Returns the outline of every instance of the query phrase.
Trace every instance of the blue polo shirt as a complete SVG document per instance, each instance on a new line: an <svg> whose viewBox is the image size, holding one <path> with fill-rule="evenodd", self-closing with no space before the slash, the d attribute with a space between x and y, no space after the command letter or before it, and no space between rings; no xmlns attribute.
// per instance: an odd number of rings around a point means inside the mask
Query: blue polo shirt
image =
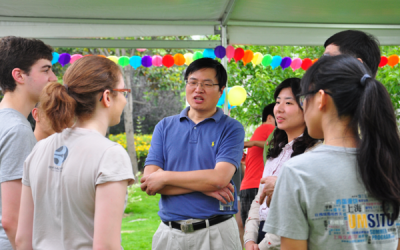
<svg viewBox="0 0 400 250"><path fill-rule="evenodd" d="M238 168L242 157L245 131L242 125L236 120L225 115L221 109L217 107L217 111L213 116L196 124L187 117L189 106L178 115L167 117L160 121L156 126L152 137L151 146L146 160L145 165L156 165L166 171L189 171L214 169L218 162L228 162ZM219 201L200 192L194 192L187 194L170 196L162 194L159 204L160 211L158 213L162 221L171 221L184 220L192 218L205 219L217 215L237 213L237 200L235 199L233 211L219 211ZM238 197L236 187L234 197Z"/></svg>

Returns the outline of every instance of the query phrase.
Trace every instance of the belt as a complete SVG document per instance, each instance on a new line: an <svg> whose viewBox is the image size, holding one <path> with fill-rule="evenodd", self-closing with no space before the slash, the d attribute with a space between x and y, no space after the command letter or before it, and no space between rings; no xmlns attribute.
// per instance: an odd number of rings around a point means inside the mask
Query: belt
<svg viewBox="0 0 400 250"><path fill-rule="evenodd" d="M167 222L169 221L163 221L164 225L170 226L170 223L172 228L180 230L186 233L188 232L192 232L196 230L202 229L207 227L206 221L197 222L195 223L191 223L189 219L181 224L177 223L173 221ZM227 220L233 217L233 215L219 215L208 219L209 225L210 226L212 226L218 224Z"/></svg>

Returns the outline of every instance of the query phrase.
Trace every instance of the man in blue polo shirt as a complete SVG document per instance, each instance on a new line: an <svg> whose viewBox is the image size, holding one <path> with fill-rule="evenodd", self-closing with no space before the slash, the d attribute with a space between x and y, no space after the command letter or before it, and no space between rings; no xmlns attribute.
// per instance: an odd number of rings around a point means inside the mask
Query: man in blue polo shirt
<svg viewBox="0 0 400 250"><path fill-rule="evenodd" d="M225 69L218 61L208 58L201 58L190 64L185 73L187 102L191 104L178 115L168 117L159 122L155 128L148 156L145 163L145 168L141 188L150 195L161 194L159 215L162 221L157 231L153 237L152 249L193 249L197 250L214 249L242 249L237 224L233 216L237 211L237 201L233 199L237 196L237 191L233 186L232 177L240 164L244 141L244 129L240 123L224 114L216 105L227 83L227 74ZM220 202L224 203L234 200L232 208L224 211L220 211Z"/></svg>

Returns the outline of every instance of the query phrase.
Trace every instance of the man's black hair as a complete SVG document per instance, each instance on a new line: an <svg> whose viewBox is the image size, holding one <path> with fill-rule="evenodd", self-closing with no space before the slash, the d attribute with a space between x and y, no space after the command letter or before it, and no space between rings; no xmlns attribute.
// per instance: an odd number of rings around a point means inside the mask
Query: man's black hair
<svg viewBox="0 0 400 250"><path fill-rule="evenodd" d="M263 123L267 121L268 115L270 115L274 118L275 118L274 115L273 111L274 109L275 103L271 103L264 107L262 114L262 121Z"/></svg>
<svg viewBox="0 0 400 250"><path fill-rule="evenodd" d="M185 72L184 80L187 81L190 74L191 74L199 70L208 68L213 69L216 71L216 77L218 81L219 89L220 90L222 89L221 88L226 86L227 80L227 74L226 70L221 63L216 60L209 58L202 58L194 61L188 66Z"/></svg>
<svg viewBox="0 0 400 250"><path fill-rule="evenodd" d="M373 35L365 33L361 31L355 30L347 30L335 34L326 40L324 44L324 48L331 44L338 46L341 54L346 54L361 59L368 67L372 72L374 76L376 75L381 58L381 55L379 47L379 42Z"/></svg>

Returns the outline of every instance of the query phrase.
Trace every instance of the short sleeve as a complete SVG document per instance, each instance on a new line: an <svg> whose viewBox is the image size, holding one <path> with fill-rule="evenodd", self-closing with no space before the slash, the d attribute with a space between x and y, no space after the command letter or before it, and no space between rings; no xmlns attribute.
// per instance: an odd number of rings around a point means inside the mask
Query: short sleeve
<svg viewBox="0 0 400 250"><path fill-rule="evenodd" d="M245 134L243 126L235 120L231 127L227 130L223 137L216 156L216 162L228 162L232 164L237 168L240 166L240 161L242 157L243 153L244 143L244 138Z"/></svg>
<svg viewBox="0 0 400 250"><path fill-rule="evenodd" d="M306 214L306 208L304 200L304 194L300 178L296 173L294 169L284 164L281 174L278 178L271 203L270 209L264 226L263 231L284 237L299 240L307 240L309 233L309 227Z"/></svg>
<svg viewBox="0 0 400 250"><path fill-rule="evenodd" d="M33 138L33 133L31 128L22 124L14 126L5 134L4 138L1 138L0 153L0 183L13 180L20 179L22 178L24 162L25 160L31 152L36 142Z"/></svg>
<svg viewBox="0 0 400 250"><path fill-rule="evenodd" d="M125 180L129 181L128 185L132 185L135 181L135 178L133 174L132 165L129 156L123 147L118 144L107 149L103 155L100 164L96 180L96 185L102 184L108 182L113 182Z"/></svg>
<svg viewBox="0 0 400 250"><path fill-rule="evenodd" d="M163 169L164 169L164 163L163 144L164 140L163 139L163 126L164 120L163 120L157 124L154 130L152 137L150 148L144 166L151 165L155 165Z"/></svg>

